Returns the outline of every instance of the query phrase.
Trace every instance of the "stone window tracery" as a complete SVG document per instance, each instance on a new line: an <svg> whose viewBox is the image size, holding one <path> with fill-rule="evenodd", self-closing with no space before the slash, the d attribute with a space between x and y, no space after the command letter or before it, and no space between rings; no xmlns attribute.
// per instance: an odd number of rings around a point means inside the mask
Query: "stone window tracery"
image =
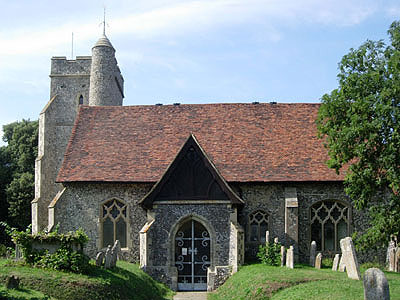
<svg viewBox="0 0 400 300"><path fill-rule="evenodd" d="M106 247L109 245L113 245L116 240L119 240L122 248L127 247L127 205L121 201L116 199L112 199L102 204L102 247Z"/></svg>
<svg viewBox="0 0 400 300"><path fill-rule="evenodd" d="M349 223L350 217L350 210L348 206L340 202L331 200L327 201L322 201L315 204L310 208L311 218L311 241L316 241L318 251L331 251L336 252L340 251L340 239L341 239L349 235L350 231Z"/></svg>
<svg viewBox="0 0 400 300"><path fill-rule="evenodd" d="M269 217L267 213L261 210L256 210L249 215L249 223L248 221L249 227L249 240L250 242L254 242L265 243L265 238L266 238L265 234L268 229L268 217Z"/></svg>

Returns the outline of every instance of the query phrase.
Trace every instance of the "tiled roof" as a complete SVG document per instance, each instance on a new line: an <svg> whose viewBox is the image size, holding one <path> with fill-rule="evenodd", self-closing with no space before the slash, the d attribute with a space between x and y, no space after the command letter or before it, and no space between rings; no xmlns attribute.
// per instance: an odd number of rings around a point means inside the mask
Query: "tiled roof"
<svg viewBox="0 0 400 300"><path fill-rule="evenodd" d="M226 181L231 182L319 181L339 181L344 179L326 166L327 152L317 134L315 122L320 104L277 104L261 103L259 104L189 104L157 106L110 106L98 107L81 106L57 180L59 182L89 181L94 182L154 182L158 181L192 132L199 143Z"/></svg>

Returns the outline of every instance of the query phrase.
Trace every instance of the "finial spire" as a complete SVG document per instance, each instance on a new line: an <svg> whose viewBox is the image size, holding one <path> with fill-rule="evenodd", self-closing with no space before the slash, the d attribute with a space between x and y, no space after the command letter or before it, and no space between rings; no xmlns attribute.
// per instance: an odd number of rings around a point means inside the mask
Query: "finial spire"
<svg viewBox="0 0 400 300"><path fill-rule="evenodd" d="M106 23L106 8L104 5L103 18L103 34L105 37L106 33L105 35Z"/></svg>

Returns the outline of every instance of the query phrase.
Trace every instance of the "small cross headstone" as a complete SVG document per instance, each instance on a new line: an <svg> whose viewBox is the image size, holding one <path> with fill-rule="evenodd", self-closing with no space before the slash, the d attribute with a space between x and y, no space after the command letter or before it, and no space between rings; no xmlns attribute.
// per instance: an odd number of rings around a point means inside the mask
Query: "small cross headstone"
<svg viewBox="0 0 400 300"><path fill-rule="evenodd" d="M313 241L311 242L310 255L310 266L314 267L315 266L316 250L316 246L317 246L315 241Z"/></svg>
<svg viewBox="0 0 400 300"><path fill-rule="evenodd" d="M284 266L286 261L286 251L285 246L281 246L280 255L281 253L281 266Z"/></svg>
<svg viewBox="0 0 400 300"><path fill-rule="evenodd" d="M363 279L364 291L364 300L390 300L389 287L388 282L384 274L380 269L376 268L370 268L365 271Z"/></svg>
<svg viewBox="0 0 400 300"><path fill-rule="evenodd" d="M340 254L335 254L334 261L333 259L332 271L336 271L338 270L338 266L340 257Z"/></svg>
<svg viewBox="0 0 400 300"><path fill-rule="evenodd" d="M321 269L322 261L322 253L318 253L315 260L315 268L317 269Z"/></svg>
<svg viewBox="0 0 400 300"><path fill-rule="evenodd" d="M294 267L294 251L293 246L289 246L291 247L287 250L286 261L286 267L293 269Z"/></svg>
<svg viewBox="0 0 400 300"><path fill-rule="evenodd" d="M103 265L104 257L104 252L98 252L96 256L96 266L98 266L99 267Z"/></svg>
<svg viewBox="0 0 400 300"><path fill-rule="evenodd" d="M342 252L342 257L344 257L344 260L348 277L352 279L360 280L361 278L358 262L353 242L352 241L351 237L346 237L340 241L340 244Z"/></svg>
<svg viewBox="0 0 400 300"><path fill-rule="evenodd" d="M111 245L108 245L105 255L105 261L104 265L106 269L108 269L112 267L112 260Z"/></svg>

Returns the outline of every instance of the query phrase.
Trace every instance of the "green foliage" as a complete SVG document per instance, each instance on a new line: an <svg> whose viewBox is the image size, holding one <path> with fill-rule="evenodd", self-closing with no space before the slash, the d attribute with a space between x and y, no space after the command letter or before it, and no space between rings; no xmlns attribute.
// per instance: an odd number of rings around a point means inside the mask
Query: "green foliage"
<svg viewBox="0 0 400 300"><path fill-rule="evenodd" d="M280 266L281 262L281 257L280 253L281 245L280 243L269 243L267 241L265 245L260 245L259 248L257 255L261 263L271 266Z"/></svg>
<svg viewBox="0 0 400 300"><path fill-rule="evenodd" d="M387 242L391 234L400 235L400 156L400 22L393 22L388 32L392 44L386 46L383 41L367 41L357 49L352 49L342 59L339 65L339 87L330 93L323 96L317 123L320 135L324 139L329 151L330 158L327 164L332 168L345 173L345 191L354 202L356 208L361 209L367 208L371 219L371 226L357 242L359 248L382 246Z"/></svg>
<svg viewBox="0 0 400 300"><path fill-rule="evenodd" d="M3 126L3 140L8 145L0 147L0 221L5 221L21 229L29 225L31 220L30 213L30 203L34 198L34 176L35 160L37 155L38 135L38 121L23 120ZM4 234L0 233L0 242L6 242Z"/></svg>
<svg viewBox="0 0 400 300"><path fill-rule="evenodd" d="M20 231L14 228L10 228L6 223L2 223L5 227L7 233L11 235L13 242L20 247L25 262L36 267L49 268L57 270L62 270L83 273L87 271L89 264L89 259L81 250L75 251L73 246L78 246L82 250L84 246L88 241L88 237L81 228L74 232L69 232L64 234L58 233L58 230L48 233L40 232L36 234L31 234L31 228L29 227L24 231ZM52 244L61 246L55 253L48 253L48 251L39 251L32 246L35 242L38 244Z"/></svg>
<svg viewBox="0 0 400 300"><path fill-rule="evenodd" d="M331 258L323 258L322 261L322 265L323 267L332 268L333 264L333 259Z"/></svg>
<svg viewBox="0 0 400 300"><path fill-rule="evenodd" d="M72 249L64 247L60 247L54 254L50 254L46 251L44 254L40 255L35 263L36 267L48 268L49 269L69 271L77 273L87 273L89 266L89 257L82 252L72 251Z"/></svg>

